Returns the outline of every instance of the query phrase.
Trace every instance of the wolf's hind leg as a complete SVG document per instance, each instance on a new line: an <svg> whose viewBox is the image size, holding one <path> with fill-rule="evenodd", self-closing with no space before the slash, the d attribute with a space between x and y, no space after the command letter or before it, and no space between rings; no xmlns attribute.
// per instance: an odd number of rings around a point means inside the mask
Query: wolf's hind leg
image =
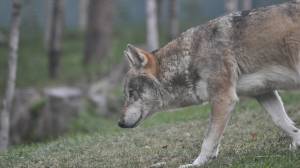
<svg viewBox="0 0 300 168"><path fill-rule="evenodd" d="M300 146L300 131L296 126L295 128L294 122L290 119L285 110L280 96L279 95L277 91L273 91L256 97L258 101L271 116L274 123L290 136L293 140L293 142L290 147L292 148L290 149L298 149L296 148Z"/></svg>

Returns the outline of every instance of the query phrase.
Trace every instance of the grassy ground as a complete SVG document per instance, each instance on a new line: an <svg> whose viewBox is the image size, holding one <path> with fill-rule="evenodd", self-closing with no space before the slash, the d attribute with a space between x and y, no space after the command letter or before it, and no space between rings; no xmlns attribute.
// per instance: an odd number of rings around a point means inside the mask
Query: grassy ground
<svg viewBox="0 0 300 168"><path fill-rule="evenodd" d="M180 164L191 162L198 154L208 120L209 106L206 105L202 107L192 107L169 113L158 113L149 119L143 124L135 129L119 129L116 125L116 121L99 120L91 121L95 123L99 121L99 126L97 129L91 128L94 132L82 135L75 135L61 138L55 141L47 143L16 147L9 150L8 152L0 154L0 167L28 167L32 168L49 167L109 167L113 168L120 167L137 168L146 167L159 162L166 162L165 167L176 167ZM277 128L275 127L270 118L259 106L254 100L245 100L240 102L236 110L233 114L224 136L219 157L204 167L233 167L238 168L251 167L255 168L259 167L268 168L280 167L284 168L288 167L291 168L300 166L300 151L292 152L288 151L288 146L291 140ZM286 104L289 113L299 126L300 122L299 104L300 92L296 93L283 93L283 99ZM83 121L89 125L89 120Z"/></svg>

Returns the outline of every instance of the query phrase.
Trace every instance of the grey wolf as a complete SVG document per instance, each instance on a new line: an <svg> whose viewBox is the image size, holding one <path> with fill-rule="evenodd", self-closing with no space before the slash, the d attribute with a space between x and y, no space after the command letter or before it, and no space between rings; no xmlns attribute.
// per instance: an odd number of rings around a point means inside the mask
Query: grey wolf
<svg viewBox="0 0 300 168"><path fill-rule="evenodd" d="M300 146L300 130L294 124L287 114L277 90L300 89L300 2L289 2L283 4L266 7L253 10L233 13L212 20L205 24L191 28L158 50L150 52L128 45L124 53L130 65L130 69L125 78L124 86L125 102L123 113L119 123L119 127L131 128L136 126L143 120L152 114L162 109L186 106L198 104L208 101L211 107L210 123L199 155L192 164L185 165L180 167L201 166L217 156L222 135L232 112L240 96L246 96L254 98L261 104L270 115L277 126L292 138L291 150Z"/></svg>

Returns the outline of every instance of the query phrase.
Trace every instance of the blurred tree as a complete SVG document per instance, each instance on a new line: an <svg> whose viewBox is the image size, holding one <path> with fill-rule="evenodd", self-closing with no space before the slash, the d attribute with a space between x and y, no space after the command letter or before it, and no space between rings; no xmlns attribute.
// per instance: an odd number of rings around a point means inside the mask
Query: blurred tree
<svg viewBox="0 0 300 168"><path fill-rule="evenodd" d="M252 0L243 0L242 10L248 10L252 9Z"/></svg>
<svg viewBox="0 0 300 168"><path fill-rule="evenodd" d="M114 4L114 0L90 0L88 10L88 16L85 47L84 55L83 64L89 64L94 61L99 62L105 57L109 55L111 50L112 36L113 18Z"/></svg>
<svg viewBox="0 0 300 168"><path fill-rule="evenodd" d="M88 8L89 0L79 0L78 6L79 12L79 16L78 20L79 28L80 31L85 31L86 29L87 22L87 18Z"/></svg>
<svg viewBox="0 0 300 168"><path fill-rule="evenodd" d="M239 0L225 0L225 9L227 13L234 12L238 10L238 4L239 6L238 1Z"/></svg>
<svg viewBox="0 0 300 168"><path fill-rule="evenodd" d="M3 105L2 110L0 116L0 151L1 151L5 150L8 146L9 142L9 137L10 113L12 105L14 95L15 87L16 76L17 66L18 53L19 37L19 30L21 19L20 15L21 7L21 0L13 0L12 4L11 25L10 33L9 38L9 44L8 65L8 70L6 87L5 91L5 95L3 99Z"/></svg>
<svg viewBox="0 0 300 168"><path fill-rule="evenodd" d="M3 33L3 32L0 31L0 47L2 47L2 46L5 42L5 37Z"/></svg>
<svg viewBox="0 0 300 168"><path fill-rule="evenodd" d="M160 0L156 0L157 8L157 17L158 33L159 35L159 30L164 30L166 28L164 14L165 14L164 9L165 11L165 2L167 1Z"/></svg>
<svg viewBox="0 0 300 168"><path fill-rule="evenodd" d="M178 35L179 31L179 27L178 14L178 1L176 0L168 0L170 1L169 14L169 39L173 39L174 38Z"/></svg>
<svg viewBox="0 0 300 168"><path fill-rule="evenodd" d="M163 8L162 9L163 5L163 1L161 0L156 0L157 8L157 15L158 19L162 18L162 16L163 10L162 12Z"/></svg>
<svg viewBox="0 0 300 168"><path fill-rule="evenodd" d="M50 36L51 20L52 20L51 15L52 17L52 10L53 2L55 1L51 0L47 0L49 1L45 1L45 16L46 22L44 30L44 48L48 49Z"/></svg>
<svg viewBox="0 0 300 168"><path fill-rule="evenodd" d="M51 12L51 17L50 24L49 35L48 60L48 68L50 78L56 78L58 75L59 69L59 65L62 49L62 38L64 23L64 0L53 0L53 4Z"/></svg>
<svg viewBox="0 0 300 168"><path fill-rule="evenodd" d="M157 22L157 5L156 0L146 0L146 9L147 31L147 46L148 50L152 51L153 50L157 49L159 46L158 27Z"/></svg>

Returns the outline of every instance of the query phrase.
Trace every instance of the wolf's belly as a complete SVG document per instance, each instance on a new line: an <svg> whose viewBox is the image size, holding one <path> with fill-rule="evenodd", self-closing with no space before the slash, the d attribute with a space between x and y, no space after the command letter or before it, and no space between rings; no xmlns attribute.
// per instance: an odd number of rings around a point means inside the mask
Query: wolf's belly
<svg viewBox="0 0 300 168"><path fill-rule="evenodd" d="M241 75L238 80L237 85L237 91L238 95L249 96L254 96L274 90L280 90L299 89L300 87L300 77L299 73L286 67L278 65L274 66L272 66L266 67L254 73Z"/></svg>

